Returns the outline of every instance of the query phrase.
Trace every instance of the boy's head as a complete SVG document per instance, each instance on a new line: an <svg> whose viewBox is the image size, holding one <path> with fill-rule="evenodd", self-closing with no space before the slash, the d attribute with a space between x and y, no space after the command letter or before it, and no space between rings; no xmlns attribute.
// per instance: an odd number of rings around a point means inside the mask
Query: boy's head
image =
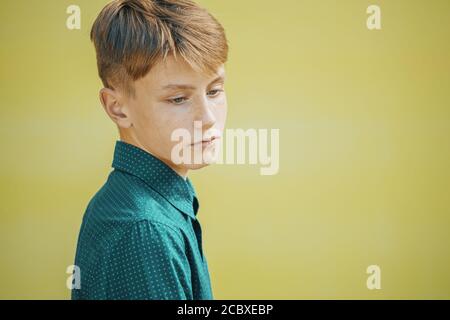
<svg viewBox="0 0 450 320"><path fill-rule="evenodd" d="M181 141L173 141L172 134L176 129L186 129L194 138L194 124L201 120L201 134L220 136L223 130L227 111L227 104L224 88L225 71L224 66L227 60L228 47L224 29L216 19L205 10L190 0L116 0L109 3L101 12L92 26L91 37L96 49L99 75L105 87L99 92L102 103L109 116L118 126L121 139L144 149L165 162L181 175L186 175L188 169L194 169L204 166L207 162L179 164L172 159L172 151ZM181 154L198 150L200 144L205 158L209 158L217 146L217 138L212 144L201 143L202 138L183 142Z"/></svg>

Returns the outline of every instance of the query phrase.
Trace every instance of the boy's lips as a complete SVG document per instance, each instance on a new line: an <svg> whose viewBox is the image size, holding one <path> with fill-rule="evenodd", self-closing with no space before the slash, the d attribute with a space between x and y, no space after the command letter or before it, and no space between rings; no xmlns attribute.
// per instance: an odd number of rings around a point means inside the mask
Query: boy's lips
<svg viewBox="0 0 450 320"><path fill-rule="evenodd" d="M191 144L193 146L199 144L203 144L201 145L206 146L210 144L219 139L220 139L220 136L213 136L207 139L204 139L200 141L195 142Z"/></svg>

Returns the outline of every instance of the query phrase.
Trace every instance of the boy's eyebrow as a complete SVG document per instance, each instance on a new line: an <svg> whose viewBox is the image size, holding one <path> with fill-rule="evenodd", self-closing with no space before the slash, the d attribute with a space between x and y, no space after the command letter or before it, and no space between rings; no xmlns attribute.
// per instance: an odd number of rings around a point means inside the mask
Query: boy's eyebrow
<svg viewBox="0 0 450 320"><path fill-rule="evenodd" d="M195 90L196 88L195 86L183 84L169 84L167 85L162 87L162 89L184 89ZM224 75L220 75L212 81L211 82L209 85L211 85L217 82L222 82L225 80L225 76Z"/></svg>

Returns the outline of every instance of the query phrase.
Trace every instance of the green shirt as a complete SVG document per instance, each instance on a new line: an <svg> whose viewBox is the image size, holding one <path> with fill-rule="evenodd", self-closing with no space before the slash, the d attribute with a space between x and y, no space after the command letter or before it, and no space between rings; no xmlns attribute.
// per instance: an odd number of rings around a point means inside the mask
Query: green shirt
<svg viewBox="0 0 450 320"><path fill-rule="evenodd" d="M122 141L117 141L111 171L106 182L89 202L84 215L78 239L75 263L80 272L80 289L72 289L72 299L171 299L206 300L213 299L207 262L202 249L201 227L197 215L199 204L195 191L189 179L184 179L163 162L144 150Z"/></svg>

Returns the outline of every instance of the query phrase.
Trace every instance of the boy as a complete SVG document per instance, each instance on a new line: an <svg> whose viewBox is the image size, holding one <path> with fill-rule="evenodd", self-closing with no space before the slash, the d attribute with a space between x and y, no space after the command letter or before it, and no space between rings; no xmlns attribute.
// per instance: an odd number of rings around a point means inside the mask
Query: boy
<svg viewBox="0 0 450 320"><path fill-rule="evenodd" d="M225 74L224 65L227 60L228 46L224 30L214 17L190 0L116 0L108 4L100 13L92 27L91 37L96 49L99 74L104 86L100 93L100 100L107 114L118 127L120 138L116 143L112 165L113 169L106 182L90 201L85 213L79 235L75 263L80 272L80 289L72 289L72 299L213 299L207 262L202 249L201 227L197 217L199 203L194 189L187 175L189 170L204 167L219 147L218 142L223 131L227 112L227 104L224 88ZM201 138L187 143L173 140L173 133L180 129L190 133L190 137L198 137L194 131L200 123ZM202 161L188 161L196 150L203 153ZM173 154L180 154L184 160L175 159Z"/></svg>

